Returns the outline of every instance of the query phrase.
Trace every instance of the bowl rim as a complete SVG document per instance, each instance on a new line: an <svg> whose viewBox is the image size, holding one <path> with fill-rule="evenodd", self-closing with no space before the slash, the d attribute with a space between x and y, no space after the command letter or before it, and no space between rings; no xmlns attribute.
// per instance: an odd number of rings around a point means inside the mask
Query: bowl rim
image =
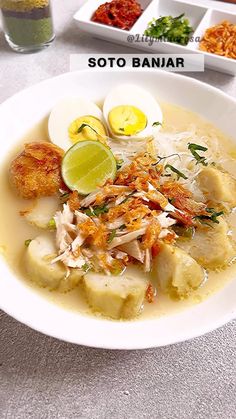
<svg viewBox="0 0 236 419"><path fill-rule="evenodd" d="M140 339L134 343L125 339L129 337L129 327L123 327L127 329L124 334L121 325L133 325L134 331L139 330L143 323L153 325L158 321L169 318L174 318L181 321L181 317L184 312L194 311L198 305L192 306L172 316L166 316L162 318L153 318L136 321L126 322L119 322L103 320L87 316L80 315L81 324L93 324L98 326L99 332L103 330L104 326L100 328L99 321L102 325L109 325L104 327L109 331L114 329L123 340L119 341L110 339L109 336L96 334L96 339L92 336L88 335L83 331L82 336L74 336L66 331L62 332L54 329L52 325L45 325L44 322L32 320L25 317L24 312L20 312L17 307L2 298L0 292L0 308L6 313L22 323L39 332L67 342L96 348L125 350L144 349L161 346L165 346L181 342L203 335L222 326L236 317L236 302L234 309L227 311L218 318L204 323L190 331L184 331L179 337L175 337L174 340L165 337L160 339L157 344L151 339L149 343L144 342ZM87 70L79 70L79 71L64 73L55 77L49 78L24 89L18 92L0 104L0 117L2 110L10 106L16 99L20 99L25 93L29 93L35 89L47 86L53 80L59 81L78 74L81 78L92 71ZM236 99L217 88L195 79L181 74L169 73L159 70L157 74L164 73L166 78L179 79L186 79L187 82L200 88L204 88L209 93L214 93L230 102L236 108ZM19 279L8 267L7 262L3 260L3 264L6 269L5 272L14 275L15 279ZM152 70L142 69L137 72L152 74L157 73L157 70ZM119 71L106 70L102 69L97 71L104 73L114 73ZM123 69L121 73L134 73L133 69ZM208 297L201 305L206 304L213 297ZM228 284L222 289L227 289ZM58 306L57 313L61 310ZM217 291L217 296L221 293ZM53 309L55 312L55 305Z"/></svg>

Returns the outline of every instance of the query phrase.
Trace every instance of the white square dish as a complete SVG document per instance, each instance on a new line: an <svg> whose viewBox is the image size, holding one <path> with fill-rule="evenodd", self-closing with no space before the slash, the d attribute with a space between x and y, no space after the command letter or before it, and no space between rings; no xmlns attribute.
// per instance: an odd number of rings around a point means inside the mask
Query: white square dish
<svg viewBox="0 0 236 419"><path fill-rule="evenodd" d="M144 11L130 30L124 30L91 21L92 16L99 6L105 2L104 0L88 0L79 10L74 16L74 18L80 29L91 34L96 37L135 48L143 50L149 53L162 53L185 54L192 53L203 54L205 59L205 66L215 70L234 75L236 75L236 60L205 52L199 51L199 39L201 39L206 29L224 20L228 20L233 23L236 23L236 6L214 1L202 1L197 4L175 0L139 0L143 10ZM184 13L189 20L194 32L187 45L183 46L175 43L165 42L149 42L149 37L142 37L149 22L154 18L167 15L177 16ZM131 35L132 42L127 41L128 35Z"/></svg>

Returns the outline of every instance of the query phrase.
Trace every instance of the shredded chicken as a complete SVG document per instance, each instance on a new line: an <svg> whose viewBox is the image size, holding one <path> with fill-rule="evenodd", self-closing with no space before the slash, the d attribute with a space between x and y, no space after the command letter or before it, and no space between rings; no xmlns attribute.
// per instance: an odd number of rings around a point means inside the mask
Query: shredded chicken
<svg viewBox="0 0 236 419"><path fill-rule="evenodd" d="M120 237L115 237L109 245L109 249L111 249L115 247L120 246L126 243L128 243L134 240L140 236L144 235L146 228L145 227L138 230L131 232Z"/></svg>

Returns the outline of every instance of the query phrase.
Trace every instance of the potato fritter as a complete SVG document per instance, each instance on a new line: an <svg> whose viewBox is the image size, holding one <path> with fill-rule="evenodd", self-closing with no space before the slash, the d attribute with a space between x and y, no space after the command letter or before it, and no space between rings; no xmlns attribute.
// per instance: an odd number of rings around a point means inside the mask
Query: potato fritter
<svg viewBox="0 0 236 419"><path fill-rule="evenodd" d="M64 153L64 151L57 146L48 142L33 142L28 144L25 144L24 151L13 160L10 169L10 180L17 190L20 196L25 199L29 199L52 195L58 192L59 188L63 188L63 181L61 175L61 164Z"/></svg>

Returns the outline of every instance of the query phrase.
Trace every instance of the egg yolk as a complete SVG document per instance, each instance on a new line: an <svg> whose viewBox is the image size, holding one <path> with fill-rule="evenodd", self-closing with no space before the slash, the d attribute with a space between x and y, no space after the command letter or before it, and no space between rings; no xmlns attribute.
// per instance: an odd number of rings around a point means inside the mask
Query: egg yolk
<svg viewBox="0 0 236 419"><path fill-rule="evenodd" d="M147 125L147 118L145 114L139 109L133 106L127 105L121 105L123 106L118 106L112 109L109 113L108 118L110 127L114 134L117 134L127 136L131 136L136 134L144 130Z"/></svg>
<svg viewBox="0 0 236 419"><path fill-rule="evenodd" d="M106 139L107 135L106 130L104 126L100 120L93 116L87 115L79 118L73 121L69 127L68 132L70 140L74 143L81 141L90 140L99 141L102 143L106 143Z"/></svg>

